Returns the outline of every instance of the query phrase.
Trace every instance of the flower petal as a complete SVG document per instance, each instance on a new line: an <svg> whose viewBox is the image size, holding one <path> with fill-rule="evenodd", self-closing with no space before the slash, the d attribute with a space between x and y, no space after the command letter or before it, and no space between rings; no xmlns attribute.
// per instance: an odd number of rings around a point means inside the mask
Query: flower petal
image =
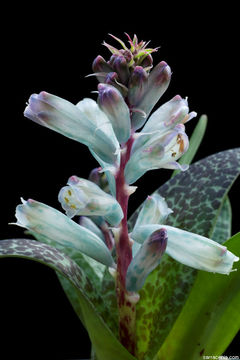
<svg viewBox="0 0 240 360"><path fill-rule="evenodd" d="M234 254L227 250L227 248L208 238L183 230L170 226L164 225L168 234L168 242L166 250L166 253L173 258L181 263L196 269L223 274L229 274L232 270L233 263L239 260ZM151 224L149 225L144 225L134 229L130 237L137 242L142 243L155 231L163 227L162 225L156 224Z"/></svg>
<svg viewBox="0 0 240 360"><path fill-rule="evenodd" d="M67 216L55 209L42 203L30 199L26 201L23 200L23 204L17 206L16 211L17 225L29 229L29 230L53 240L64 246L70 247L78 250L107 266L113 266L114 262L110 252L101 239L91 231L69 219Z"/></svg>

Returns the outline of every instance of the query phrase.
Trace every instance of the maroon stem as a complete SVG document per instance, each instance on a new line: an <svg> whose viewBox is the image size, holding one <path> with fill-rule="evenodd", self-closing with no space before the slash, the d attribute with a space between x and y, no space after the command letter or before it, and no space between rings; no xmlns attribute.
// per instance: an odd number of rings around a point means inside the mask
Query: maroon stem
<svg viewBox="0 0 240 360"><path fill-rule="evenodd" d="M120 166L116 175L116 198L123 210L123 218L120 225L119 236L116 243L117 263L117 274L116 287L118 304L119 314L119 334L121 343L134 355L135 343L135 303L131 299L132 294L127 291L125 286L127 269L132 259L132 246L129 238L128 231L127 216L129 195L129 186L126 184L125 179L124 172L126 164L129 159L133 142L133 136L131 136L122 151L121 157Z"/></svg>

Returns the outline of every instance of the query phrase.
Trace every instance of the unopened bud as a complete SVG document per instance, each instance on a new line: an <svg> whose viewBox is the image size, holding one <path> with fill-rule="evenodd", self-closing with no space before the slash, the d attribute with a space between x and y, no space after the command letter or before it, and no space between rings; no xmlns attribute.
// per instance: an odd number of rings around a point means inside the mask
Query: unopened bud
<svg viewBox="0 0 240 360"><path fill-rule="evenodd" d="M96 73L102 72L107 73L112 71L112 67L108 64L102 56L98 55L94 60L92 66L93 71Z"/></svg>
<svg viewBox="0 0 240 360"><path fill-rule="evenodd" d="M98 85L99 96L98 97L98 103L100 107L108 117L112 125L114 131L119 142L119 143L123 143L127 141L130 136L131 126L129 109L122 96L120 92L114 87L110 85L102 83Z"/></svg>
<svg viewBox="0 0 240 360"><path fill-rule="evenodd" d="M134 106L139 103L146 89L148 79L148 75L146 71L144 70L142 66L136 66L130 77L129 82L128 89L129 87L128 96L128 100L130 104L130 105Z"/></svg>
<svg viewBox="0 0 240 360"><path fill-rule="evenodd" d="M126 278L126 288L128 291L135 292L139 291L142 288L147 277L159 264L167 246L167 231L164 227L160 229L155 231L146 239L128 267Z"/></svg>
<svg viewBox="0 0 240 360"><path fill-rule="evenodd" d="M94 168L90 173L88 179L93 182L97 185L103 190L106 192L109 192L109 186L107 178L105 173L103 172L101 167L97 167L99 168Z"/></svg>
<svg viewBox="0 0 240 360"><path fill-rule="evenodd" d="M150 73L148 79L148 85L143 96L139 102L136 106L146 113L147 117L155 105L161 97L166 90L170 82L171 76L171 72L170 67L166 64L167 63L163 61L156 65ZM132 123L135 130L139 129L144 124L145 120L139 113L133 113Z"/></svg>
<svg viewBox="0 0 240 360"><path fill-rule="evenodd" d="M151 55L152 54L148 54L143 60L141 63L141 66L145 68L151 68L153 63L153 59Z"/></svg>
<svg viewBox="0 0 240 360"><path fill-rule="evenodd" d="M126 60L124 56L116 56L114 59L112 64L113 68L117 73L121 82L125 85L127 85L129 77L130 74L128 65Z"/></svg>

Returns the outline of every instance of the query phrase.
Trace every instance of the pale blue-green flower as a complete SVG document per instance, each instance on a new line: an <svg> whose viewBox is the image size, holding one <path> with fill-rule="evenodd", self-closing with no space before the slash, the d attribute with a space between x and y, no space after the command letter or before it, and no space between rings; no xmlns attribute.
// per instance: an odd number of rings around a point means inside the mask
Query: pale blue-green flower
<svg viewBox="0 0 240 360"><path fill-rule="evenodd" d="M16 209L16 214L17 222L16 224L29 230L34 233L38 234L56 242L64 246L73 248L91 257L101 263L107 266L114 266L114 261L109 250L102 240L94 233L88 229L78 224L59 211L49 206L31 199L27 200L29 201L22 200L23 204L18 205Z"/></svg>
<svg viewBox="0 0 240 360"><path fill-rule="evenodd" d="M23 114L28 118L39 124L56 131L87 146L92 150L102 159L108 163L112 164L116 162L119 151L119 144L114 133L111 123L107 117L94 100L90 99L84 99L75 105L68 101L46 92L42 92L39 94L35 94L31 95L29 102Z"/></svg>
<svg viewBox="0 0 240 360"><path fill-rule="evenodd" d="M127 183L132 184L148 171L161 168L172 169L181 169L182 171L187 170L188 166L181 165L176 161L187 151L189 143L188 138L185 132L185 128L183 124L177 124L174 128L163 134L161 131L156 131L147 134L143 134L146 138L143 145L137 149L133 147L130 160L127 163L125 169L125 177Z"/></svg>
<svg viewBox="0 0 240 360"><path fill-rule="evenodd" d="M123 217L123 213L121 207L115 198L102 190L99 186L92 182L88 180L75 176L71 176L68 181L68 186L63 187L60 191L58 198L63 208L66 212L67 216L72 218L76 215L99 216L103 217L112 225L118 225Z"/></svg>
<svg viewBox="0 0 240 360"><path fill-rule="evenodd" d="M177 228L166 225L163 227L167 230L168 238L166 253L173 258L183 264L196 269L223 274L228 274L232 271L233 263L239 260L234 254L228 251L226 247L221 245L214 241L203 236ZM161 229L164 225L158 224L150 224L146 225L143 225L136 227L130 237L135 241L142 243L155 231Z"/></svg>
<svg viewBox="0 0 240 360"><path fill-rule="evenodd" d="M179 262L194 268L212 272L216 272L224 274L229 274L233 266L233 262L238 261L238 258L234 255L224 246L220 245L214 241L205 237L190 232L166 225L164 225L168 235L168 241L166 251L167 254ZM154 194L150 197L155 200L149 202L148 198L144 203L139 214L139 221L138 218L131 234L131 238L141 244L142 244L150 237L152 233L162 228L163 227L162 223L166 220L166 218L171 212L163 198L159 194ZM159 216L159 208L165 209L163 212L166 216Z"/></svg>

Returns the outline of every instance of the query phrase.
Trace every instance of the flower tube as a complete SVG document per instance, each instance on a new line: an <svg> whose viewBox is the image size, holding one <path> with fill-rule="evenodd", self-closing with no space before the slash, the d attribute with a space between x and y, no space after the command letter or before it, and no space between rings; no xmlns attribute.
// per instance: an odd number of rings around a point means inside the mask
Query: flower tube
<svg viewBox="0 0 240 360"><path fill-rule="evenodd" d="M70 247L78 250L107 266L114 266L114 262L110 252L104 243L96 234L84 227L79 225L57 210L49 206L31 199L27 200L29 201L22 200L23 204L17 206L16 211L17 225L26 228L34 233L41 235L66 247Z"/></svg>
<svg viewBox="0 0 240 360"><path fill-rule="evenodd" d="M180 229L168 225L164 225L168 235L168 239L166 251L167 254L179 262L193 268L210 272L224 274L228 274L232 271L233 263L239 260L234 254L228 251L226 247L221 245L214 241L203 236ZM159 224L151 224L147 225L143 225L135 228L130 237L135 241L142 243L155 231L161 229L163 226Z"/></svg>
<svg viewBox="0 0 240 360"><path fill-rule="evenodd" d="M162 168L171 169L181 169L182 171L187 170L188 166L184 165L181 166L176 160L177 160L187 151L189 143L188 138L186 134L184 125L179 124L163 136L162 135L161 131L157 131L152 134L145 134L146 140L142 146L136 150L133 147L131 157L126 166L125 171L126 183L132 184L145 173L150 170Z"/></svg>
<svg viewBox="0 0 240 360"><path fill-rule="evenodd" d="M39 124L51 129L65 136L75 140L87 146L95 152L100 158L109 163L115 163L119 149L119 145L109 120L105 114L100 110L96 102L91 99L85 99L77 104L76 106L66 100L45 92L31 95L29 102L23 114L28 118Z"/></svg>

